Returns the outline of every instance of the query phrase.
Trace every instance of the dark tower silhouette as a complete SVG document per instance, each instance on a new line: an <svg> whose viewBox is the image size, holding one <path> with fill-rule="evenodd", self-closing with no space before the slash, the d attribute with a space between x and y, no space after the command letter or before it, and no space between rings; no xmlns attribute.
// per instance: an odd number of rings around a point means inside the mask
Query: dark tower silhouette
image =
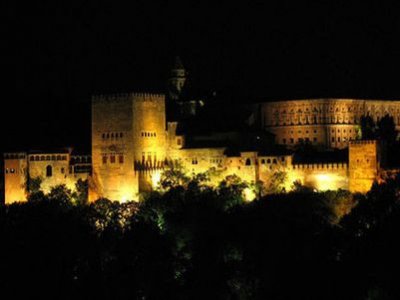
<svg viewBox="0 0 400 300"><path fill-rule="evenodd" d="M184 86L186 81L186 76L187 74L185 69L180 58L176 55L174 63L171 69L170 76L168 82L168 93L169 99L174 100L179 100Z"/></svg>

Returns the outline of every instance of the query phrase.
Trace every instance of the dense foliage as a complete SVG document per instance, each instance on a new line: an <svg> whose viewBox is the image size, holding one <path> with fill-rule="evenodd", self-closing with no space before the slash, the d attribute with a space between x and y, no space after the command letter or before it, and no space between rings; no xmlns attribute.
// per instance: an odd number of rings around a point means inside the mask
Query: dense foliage
<svg viewBox="0 0 400 300"><path fill-rule="evenodd" d="M245 186L235 178L228 178L216 188L207 187L201 179L181 181L164 187L163 191L149 194L139 203L121 204L104 199L88 204L62 186L56 188L48 195L35 192L27 203L4 206L0 208L2 291L13 299L26 292L30 298L51 299L399 299L398 273L400 248L397 242L400 232L400 176L374 187L367 195L352 195L344 191L314 192L298 185L295 192L271 195L248 203L243 200L242 191Z"/></svg>

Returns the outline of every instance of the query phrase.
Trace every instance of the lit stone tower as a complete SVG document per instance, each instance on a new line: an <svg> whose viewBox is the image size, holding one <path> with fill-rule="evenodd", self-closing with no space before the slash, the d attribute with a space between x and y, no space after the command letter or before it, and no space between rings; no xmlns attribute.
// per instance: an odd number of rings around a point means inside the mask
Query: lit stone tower
<svg viewBox="0 0 400 300"><path fill-rule="evenodd" d="M89 197L91 201L102 197L120 201L137 200L139 192L151 190L155 184L166 155L166 128L165 95L134 93L128 94L101 96L93 97L92 102L92 163L93 171Z"/></svg>
<svg viewBox="0 0 400 300"><path fill-rule="evenodd" d="M174 64L171 70L170 77L168 83L168 88L169 98L173 100L177 100L179 99L186 81L186 71L182 63L181 59L177 56L175 60Z"/></svg>
<svg viewBox="0 0 400 300"><path fill-rule="evenodd" d="M378 172L380 168L381 155L379 146L378 141L374 140L359 140L355 141L351 141L349 144L349 192L356 192L365 193L369 191L373 183L377 178Z"/></svg>
<svg viewBox="0 0 400 300"><path fill-rule="evenodd" d="M159 178L160 172L166 157L166 118L165 95L151 94L132 94L133 116L133 150L134 168L136 173L139 177L139 192L148 191L154 187Z"/></svg>

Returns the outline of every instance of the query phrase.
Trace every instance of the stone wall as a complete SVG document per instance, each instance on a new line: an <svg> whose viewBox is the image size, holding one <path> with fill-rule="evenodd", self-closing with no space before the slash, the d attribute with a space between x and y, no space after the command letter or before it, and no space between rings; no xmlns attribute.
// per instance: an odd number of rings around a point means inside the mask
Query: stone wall
<svg viewBox="0 0 400 300"><path fill-rule="evenodd" d="M90 186L90 202L104 197L113 200L131 200L136 199L138 191L138 176L134 173L133 122L133 106L132 95L128 94L121 95L101 96L92 97L92 178Z"/></svg>
<svg viewBox="0 0 400 300"><path fill-rule="evenodd" d="M379 145L377 141L352 141L349 145L349 190L352 192L359 192L364 193L369 191L373 183L377 178L380 167L380 154Z"/></svg>
<svg viewBox="0 0 400 300"><path fill-rule="evenodd" d="M10 204L16 202L23 202L27 200L26 185L27 166L26 153L22 152L18 153L4 153L4 182L5 204Z"/></svg>

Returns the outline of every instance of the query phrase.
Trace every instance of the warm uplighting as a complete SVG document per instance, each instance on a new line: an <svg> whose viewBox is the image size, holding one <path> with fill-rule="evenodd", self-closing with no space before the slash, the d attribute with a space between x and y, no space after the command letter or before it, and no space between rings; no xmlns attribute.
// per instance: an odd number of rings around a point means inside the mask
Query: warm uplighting
<svg viewBox="0 0 400 300"><path fill-rule="evenodd" d="M154 172L151 176L151 178L152 188L155 189L157 188L160 182L161 176L161 172L158 170Z"/></svg>
<svg viewBox="0 0 400 300"><path fill-rule="evenodd" d="M315 188L320 191L333 190L339 189L338 188L340 178L334 174L328 174L322 173L320 174L316 174L315 177Z"/></svg>
<svg viewBox="0 0 400 300"><path fill-rule="evenodd" d="M246 201L252 201L256 198L256 194L254 190L250 188L246 188L243 190L243 194Z"/></svg>

